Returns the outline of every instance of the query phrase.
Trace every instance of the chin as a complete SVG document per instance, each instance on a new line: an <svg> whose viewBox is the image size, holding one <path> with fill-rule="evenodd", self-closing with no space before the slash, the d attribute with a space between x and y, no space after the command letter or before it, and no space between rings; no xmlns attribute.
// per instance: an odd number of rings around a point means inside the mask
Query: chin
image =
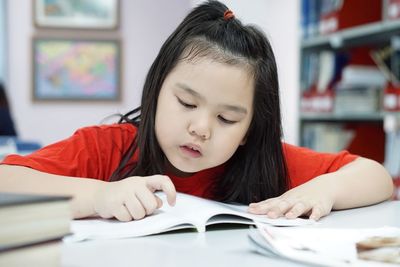
<svg viewBox="0 0 400 267"><path fill-rule="evenodd" d="M173 165L176 170L180 172L190 174L195 173L202 170L203 169L191 167L185 166L174 165L176 164Z"/></svg>
<svg viewBox="0 0 400 267"><path fill-rule="evenodd" d="M201 170L201 169L193 167L194 166L188 166L188 164L184 162L181 162L168 159L168 165L167 169L169 169L169 171L178 176L191 176L192 174L197 172Z"/></svg>

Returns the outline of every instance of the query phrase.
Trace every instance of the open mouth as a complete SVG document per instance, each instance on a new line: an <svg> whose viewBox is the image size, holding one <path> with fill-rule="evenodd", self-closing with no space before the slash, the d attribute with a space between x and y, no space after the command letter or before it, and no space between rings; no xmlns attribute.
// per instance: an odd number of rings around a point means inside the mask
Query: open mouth
<svg viewBox="0 0 400 267"><path fill-rule="evenodd" d="M180 146L181 151L186 155L190 156L191 157L197 158L201 156L202 156L202 154L199 150L199 149L194 146L190 145L182 145L184 146Z"/></svg>

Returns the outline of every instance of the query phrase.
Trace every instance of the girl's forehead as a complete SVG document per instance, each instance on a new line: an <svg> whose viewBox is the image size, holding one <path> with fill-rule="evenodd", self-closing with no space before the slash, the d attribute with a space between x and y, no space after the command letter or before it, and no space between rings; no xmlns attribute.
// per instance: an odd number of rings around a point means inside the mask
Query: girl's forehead
<svg viewBox="0 0 400 267"><path fill-rule="evenodd" d="M195 92L206 97L235 102L244 102L251 106L254 92L254 81L253 76L248 70L248 68L242 65L232 65L207 58L201 58L195 61L189 60L180 61L173 71L167 77L166 82L173 88L186 92Z"/></svg>
<svg viewBox="0 0 400 267"><path fill-rule="evenodd" d="M241 79L253 80L254 78L252 67L244 62L223 60L211 57L196 57L194 58L188 58L180 60L173 70L179 72L188 72L188 74L195 72L199 74L198 72L202 73L206 75L215 74L216 77L221 76L228 73L229 74L236 73L237 76L230 77L230 79L240 78ZM214 72L210 72L210 70L214 70Z"/></svg>

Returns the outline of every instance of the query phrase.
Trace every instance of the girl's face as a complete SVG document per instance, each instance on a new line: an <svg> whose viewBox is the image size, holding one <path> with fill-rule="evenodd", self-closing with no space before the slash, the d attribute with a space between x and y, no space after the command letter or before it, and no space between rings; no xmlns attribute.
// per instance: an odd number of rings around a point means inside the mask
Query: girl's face
<svg viewBox="0 0 400 267"><path fill-rule="evenodd" d="M240 144L244 144L246 140L246 134L252 118L253 110L254 80L246 68L242 66L233 66L217 62L207 58L200 58L190 61L181 61L166 78L162 86L158 99L156 115L155 128L157 139L169 162L167 167L171 170L183 175L179 172L191 173L217 166L227 161L234 153Z"/></svg>

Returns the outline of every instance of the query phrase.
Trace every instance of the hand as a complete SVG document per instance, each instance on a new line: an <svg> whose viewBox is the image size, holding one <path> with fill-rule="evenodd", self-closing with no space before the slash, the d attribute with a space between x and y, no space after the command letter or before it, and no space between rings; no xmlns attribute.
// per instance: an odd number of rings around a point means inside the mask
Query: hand
<svg viewBox="0 0 400 267"><path fill-rule="evenodd" d="M289 219L296 218L303 215L309 216L310 219L317 220L329 214L334 204L334 195L333 190L334 186L332 186L330 181L334 178L329 175L331 174L327 174L315 178L304 184L288 191L278 197L269 199L256 203L251 203L249 206L248 212L255 214L265 214L271 218L277 218L283 216Z"/></svg>
<svg viewBox="0 0 400 267"><path fill-rule="evenodd" d="M172 182L168 176L162 175L152 175L154 176L140 177L130 177L119 181L107 183L103 183L94 195L94 211L103 218L110 218L114 217L121 221L128 221L141 219L148 215L152 214L154 211L162 206L162 200L153 193L156 191L161 190L166 193L168 203L172 206L175 205L176 197L176 191Z"/></svg>

